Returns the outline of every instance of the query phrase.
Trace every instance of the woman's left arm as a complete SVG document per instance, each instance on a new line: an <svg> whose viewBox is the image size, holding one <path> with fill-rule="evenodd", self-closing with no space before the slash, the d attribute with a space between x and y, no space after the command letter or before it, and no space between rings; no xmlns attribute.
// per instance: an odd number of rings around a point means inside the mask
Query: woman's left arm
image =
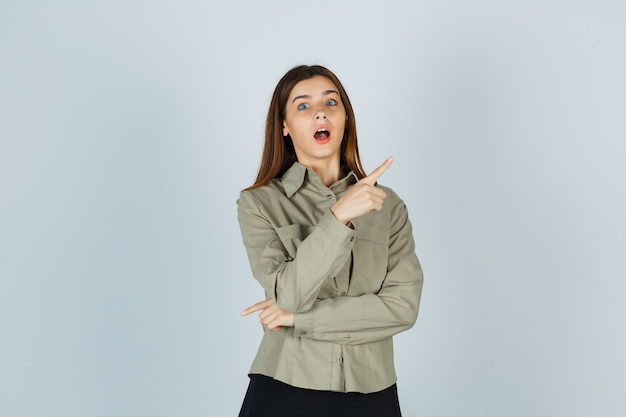
<svg viewBox="0 0 626 417"><path fill-rule="evenodd" d="M387 272L379 292L366 294L359 296L344 296L317 300L309 312L295 314L295 334L300 337L346 344L361 344L383 339L413 327L417 317L423 283L423 273L416 254L411 225L405 204L398 198L391 214L389 249Z"/></svg>

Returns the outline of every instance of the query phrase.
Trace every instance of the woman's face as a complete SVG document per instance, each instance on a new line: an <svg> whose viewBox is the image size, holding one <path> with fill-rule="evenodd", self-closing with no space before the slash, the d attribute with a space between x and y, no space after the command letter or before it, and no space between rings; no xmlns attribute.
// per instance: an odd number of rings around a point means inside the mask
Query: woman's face
<svg viewBox="0 0 626 417"><path fill-rule="evenodd" d="M296 154L299 162L306 166L319 166L321 162L340 162L341 143L343 138L346 120L346 113L337 88L329 79L323 76L315 76L309 79L298 82L291 92L286 107L286 116L283 122L283 136L290 135L292 139Z"/></svg>

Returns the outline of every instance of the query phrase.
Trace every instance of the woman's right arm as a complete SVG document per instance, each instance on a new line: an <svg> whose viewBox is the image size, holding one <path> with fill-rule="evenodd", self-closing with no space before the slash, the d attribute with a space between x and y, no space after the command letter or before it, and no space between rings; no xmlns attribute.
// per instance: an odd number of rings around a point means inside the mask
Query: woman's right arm
<svg viewBox="0 0 626 417"><path fill-rule="evenodd" d="M312 307L326 279L336 276L349 259L356 232L343 224L328 209L309 235L301 241L292 257L277 233L277 225L272 224L271 217L252 191L243 191L238 200L238 218L244 243L254 277L258 280L264 289L267 297L274 299L280 308L295 313L307 311Z"/></svg>

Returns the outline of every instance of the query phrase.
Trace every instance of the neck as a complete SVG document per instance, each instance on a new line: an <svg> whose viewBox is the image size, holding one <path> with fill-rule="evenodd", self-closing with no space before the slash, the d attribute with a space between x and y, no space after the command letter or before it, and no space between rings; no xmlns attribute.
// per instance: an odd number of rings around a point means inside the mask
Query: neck
<svg viewBox="0 0 626 417"><path fill-rule="evenodd" d="M343 174L338 159L334 158L330 160L317 161L312 164L310 163L302 164L312 169L320 178L323 184L328 187L340 179L341 175Z"/></svg>
<svg viewBox="0 0 626 417"><path fill-rule="evenodd" d="M335 172L323 171L319 171L315 168L313 168L314 170L319 176L323 184L328 187L340 179L342 173L339 167L335 167L337 168L333 171Z"/></svg>

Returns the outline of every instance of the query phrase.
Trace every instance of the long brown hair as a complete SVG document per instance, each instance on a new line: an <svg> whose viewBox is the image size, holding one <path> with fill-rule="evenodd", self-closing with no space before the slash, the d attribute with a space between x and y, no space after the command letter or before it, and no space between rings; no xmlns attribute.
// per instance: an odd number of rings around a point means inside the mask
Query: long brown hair
<svg viewBox="0 0 626 417"><path fill-rule="evenodd" d="M286 73L278 83L274 91L267 116L265 132L265 140L261 163L255 183L246 189L253 189L265 185L275 178L280 178L293 163L297 161L295 150L290 136L283 137L283 122L286 116L286 108L289 96L297 83L318 76L323 76L327 78L338 88L339 94L345 109L347 118L341 146L340 164L353 171L359 180L366 176L361 163L358 148L356 126L354 112L347 94L341 83L334 73L322 66L316 65L310 66L302 65L293 68Z"/></svg>

